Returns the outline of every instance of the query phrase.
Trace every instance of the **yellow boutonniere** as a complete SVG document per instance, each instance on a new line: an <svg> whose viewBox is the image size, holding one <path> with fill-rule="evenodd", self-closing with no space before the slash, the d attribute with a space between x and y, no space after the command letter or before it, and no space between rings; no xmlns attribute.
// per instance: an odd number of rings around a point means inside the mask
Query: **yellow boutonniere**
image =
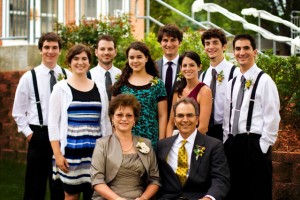
<svg viewBox="0 0 300 200"><path fill-rule="evenodd" d="M249 89L253 84L253 80L252 79L248 79L247 81L246 79L245 85L245 89Z"/></svg>
<svg viewBox="0 0 300 200"><path fill-rule="evenodd" d="M177 74L177 78L176 81L181 81L182 79L183 77L184 79L183 73L181 71Z"/></svg>
<svg viewBox="0 0 300 200"><path fill-rule="evenodd" d="M157 85L159 80L158 77L154 77L151 81L150 80L151 86Z"/></svg>
<svg viewBox="0 0 300 200"><path fill-rule="evenodd" d="M221 72L217 74L217 80L220 84L222 82L224 78L224 74L223 69Z"/></svg>
<svg viewBox="0 0 300 200"><path fill-rule="evenodd" d="M115 81L118 81L120 78L121 74L116 74L115 79Z"/></svg>
<svg viewBox="0 0 300 200"><path fill-rule="evenodd" d="M202 157L205 151L205 147L203 146L196 145L196 149L195 147L194 152L196 155L196 160L198 160L199 156Z"/></svg>
<svg viewBox="0 0 300 200"><path fill-rule="evenodd" d="M65 79L65 75L61 73L59 73L57 79L57 81L60 81Z"/></svg>
<svg viewBox="0 0 300 200"><path fill-rule="evenodd" d="M149 153L150 149L145 143L143 140L144 139L139 138L141 139L138 139L138 141L136 145L137 149L142 153L147 154L145 153Z"/></svg>

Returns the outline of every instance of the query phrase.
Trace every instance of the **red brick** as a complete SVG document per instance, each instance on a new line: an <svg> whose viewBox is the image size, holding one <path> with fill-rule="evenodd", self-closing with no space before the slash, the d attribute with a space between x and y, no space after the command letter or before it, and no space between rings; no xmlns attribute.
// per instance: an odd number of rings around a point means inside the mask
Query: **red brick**
<svg viewBox="0 0 300 200"><path fill-rule="evenodd" d="M1 155L2 159L7 160L16 160L17 156L17 152L13 150L9 149L1 149Z"/></svg>
<svg viewBox="0 0 300 200"><path fill-rule="evenodd" d="M1 149L6 148L10 147L9 146L9 137L7 136L0 136L0 147Z"/></svg>
<svg viewBox="0 0 300 200"><path fill-rule="evenodd" d="M291 173L290 175L291 171L290 168L291 164L279 162L274 162L273 160L273 181L278 182L291 182L291 177L290 179Z"/></svg>
<svg viewBox="0 0 300 200"><path fill-rule="evenodd" d="M300 185L300 163L296 164L297 163L294 163L292 173L293 174L291 178L292 178L292 182ZM299 197L300 199L300 196Z"/></svg>
<svg viewBox="0 0 300 200"><path fill-rule="evenodd" d="M21 150L25 151L26 149L26 144L27 142L25 138L17 137L10 136L9 139L9 149L16 150L16 151Z"/></svg>
<svg viewBox="0 0 300 200"><path fill-rule="evenodd" d="M17 158L18 162L22 163L26 163L27 155L27 151L17 151Z"/></svg>
<svg viewBox="0 0 300 200"><path fill-rule="evenodd" d="M290 184L282 183L275 183L273 186L273 200L299 200L300 194L300 185L298 184L294 184L288 183Z"/></svg>
<svg viewBox="0 0 300 200"><path fill-rule="evenodd" d="M300 152L289 152L277 151L273 151L272 154L272 160L275 161L279 162L294 163L300 163Z"/></svg>

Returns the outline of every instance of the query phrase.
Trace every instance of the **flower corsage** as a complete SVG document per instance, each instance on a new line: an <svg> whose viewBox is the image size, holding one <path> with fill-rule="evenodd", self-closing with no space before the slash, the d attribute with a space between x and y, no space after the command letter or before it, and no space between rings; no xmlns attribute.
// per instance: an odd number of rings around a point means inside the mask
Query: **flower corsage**
<svg viewBox="0 0 300 200"><path fill-rule="evenodd" d="M115 81L118 81L120 78L121 74L116 74L115 79Z"/></svg>
<svg viewBox="0 0 300 200"><path fill-rule="evenodd" d="M184 79L183 73L181 71L177 74L177 78L176 81L181 81L182 79L183 77Z"/></svg>
<svg viewBox="0 0 300 200"><path fill-rule="evenodd" d="M222 82L224 78L224 74L223 70L221 71L219 71L221 72L217 74L217 79L218 83L222 83Z"/></svg>
<svg viewBox="0 0 300 200"><path fill-rule="evenodd" d="M145 154L149 153L150 149L145 143L142 139L139 139L136 145L136 147L141 153Z"/></svg>
<svg viewBox="0 0 300 200"><path fill-rule="evenodd" d="M196 160L198 160L199 156L202 157L205 151L205 147L203 146L196 145L196 149L195 147L194 152L196 155Z"/></svg>
<svg viewBox="0 0 300 200"><path fill-rule="evenodd" d="M159 80L158 77L154 77L151 81L150 80L151 86L157 85Z"/></svg>
<svg viewBox="0 0 300 200"><path fill-rule="evenodd" d="M245 85L245 89L250 89L250 88L253 84L253 79L248 79L247 81L246 79Z"/></svg>
<svg viewBox="0 0 300 200"><path fill-rule="evenodd" d="M57 81L60 81L65 79L65 75L61 73L59 73L57 79Z"/></svg>

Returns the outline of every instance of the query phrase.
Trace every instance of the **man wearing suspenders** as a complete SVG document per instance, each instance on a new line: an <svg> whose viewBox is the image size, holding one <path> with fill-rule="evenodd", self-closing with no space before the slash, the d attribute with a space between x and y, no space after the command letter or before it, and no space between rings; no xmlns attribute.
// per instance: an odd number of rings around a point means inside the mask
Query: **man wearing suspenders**
<svg viewBox="0 0 300 200"><path fill-rule="evenodd" d="M265 74L255 63L255 58L257 51L255 41L253 37L247 34L234 36L233 44L234 54L237 61L240 65L240 74L229 82L227 86L226 92L224 116L224 146L227 157L230 170L231 180L231 189L227 199L234 200L240 199L247 200L253 199L260 200L272 200L272 171L271 146L276 142L280 119L279 110L280 106L279 97L276 85L269 75Z"/></svg>
<svg viewBox="0 0 300 200"><path fill-rule="evenodd" d="M58 183L54 183L52 179L52 149L49 141L47 125L48 117L48 107L50 95L54 84L60 79L66 78L72 74L68 71L63 69L56 64L59 56L62 45L62 40L56 33L46 33L39 38L38 46L42 60L42 64L29 71L27 71L21 78L18 85L15 96L12 114L17 124L19 132L22 132L28 141L27 166L26 170L25 183L24 200L38 200L45 199L47 184L48 179L51 199L64 199L64 194L60 184Z"/></svg>
<svg viewBox="0 0 300 200"><path fill-rule="evenodd" d="M224 32L220 29L209 29L202 34L201 39L203 45L208 56L210 60L210 67L205 71L200 76L199 80L203 82L211 88L212 92L213 100L212 111L210 119L209 128L206 134L210 136L214 137L222 141L223 137L223 121L224 103L225 93L227 82L239 73L237 68L230 62L225 59L224 54L225 49L226 51L227 40Z"/></svg>

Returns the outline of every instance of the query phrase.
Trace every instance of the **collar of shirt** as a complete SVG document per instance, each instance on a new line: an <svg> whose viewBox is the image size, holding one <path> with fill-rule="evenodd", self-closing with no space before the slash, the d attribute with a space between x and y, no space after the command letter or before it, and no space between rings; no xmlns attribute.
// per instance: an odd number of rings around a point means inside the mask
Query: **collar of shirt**
<svg viewBox="0 0 300 200"><path fill-rule="evenodd" d="M54 70L54 74L56 78L60 72L61 73L62 73L59 65L55 64L57 65L52 69L49 68L42 63L41 64L39 67L39 68L41 72L42 73L46 75L49 74L50 70Z"/></svg>
<svg viewBox="0 0 300 200"><path fill-rule="evenodd" d="M166 66L168 62L171 61L173 62L173 67L175 63L175 67L176 66L178 65L179 55L179 53L174 59L170 60L168 60L164 55L163 58L163 67L165 64Z"/></svg>
<svg viewBox="0 0 300 200"><path fill-rule="evenodd" d="M112 73L113 69L113 64L112 67L108 70L107 70L100 66L98 62L98 65L96 66L98 70L99 69L101 73L105 74L106 72L107 71L111 73Z"/></svg>
<svg viewBox="0 0 300 200"><path fill-rule="evenodd" d="M256 77L256 73L259 69L255 63L254 65L249 68L244 74L240 74L239 77L239 79L242 75L244 76L246 80L248 80L252 78L254 80L253 76L255 75Z"/></svg>

